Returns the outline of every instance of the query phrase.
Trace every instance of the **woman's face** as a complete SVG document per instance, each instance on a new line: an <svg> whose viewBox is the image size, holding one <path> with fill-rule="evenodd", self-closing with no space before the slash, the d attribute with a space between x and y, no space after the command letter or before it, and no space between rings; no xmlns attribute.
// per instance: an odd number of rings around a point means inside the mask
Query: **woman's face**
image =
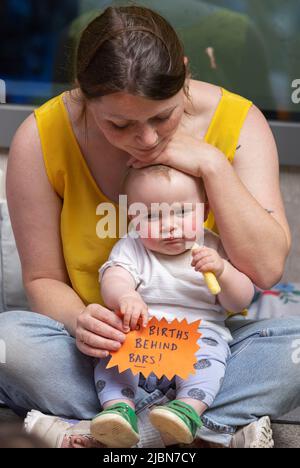
<svg viewBox="0 0 300 468"><path fill-rule="evenodd" d="M89 108L96 124L109 142L114 146L128 153L138 159L142 161L152 160L163 151L174 134L180 122L184 112L185 98L183 89L170 99L158 101L147 99L142 97L120 92L104 96L100 99L95 100L88 103Z"/></svg>

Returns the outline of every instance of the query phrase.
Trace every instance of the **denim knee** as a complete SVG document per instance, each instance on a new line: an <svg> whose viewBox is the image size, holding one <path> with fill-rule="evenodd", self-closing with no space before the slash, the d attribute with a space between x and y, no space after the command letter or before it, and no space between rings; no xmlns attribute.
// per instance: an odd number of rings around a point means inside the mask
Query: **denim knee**
<svg viewBox="0 0 300 468"><path fill-rule="evenodd" d="M74 418L84 418L91 417L97 413L99 405L93 381L93 360L79 352L76 346L75 340L66 330L63 324L37 313L24 311L12 311L0 315L0 338L5 348L5 363L0 364L0 396L10 407L28 410L33 408L51 414Z"/></svg>
<svg viewBox="0 0 300 468"><path fill-rule="evenodd" d="M264 415L269 415L273 420L300 406L300 319L286 319L274 319L237 326L233 334L234 341L231 343L232 353L228 366L223 385L212 407L204 416L221 426L235 427L245 425Z"/></svg>
<svg viewBox="0 0 300 468"><path fill-rule="evenodd" d="M42 336L46 333L52 332L62 333L63 325L45 316L33 312L20 310L5 312L0 314L0 367L1 371L0 375L7 378L10 375L17 376L20 372L24 377L24 374L30 374L31 367L34 367L35 376L37 371L35 364L36 358L43 350L43 343Z"/></svg>

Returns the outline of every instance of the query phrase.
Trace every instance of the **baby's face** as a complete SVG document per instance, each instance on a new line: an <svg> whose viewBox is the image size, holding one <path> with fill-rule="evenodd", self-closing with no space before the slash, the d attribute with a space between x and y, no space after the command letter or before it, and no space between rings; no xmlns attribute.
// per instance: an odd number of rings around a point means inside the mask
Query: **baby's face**
<svg viewBox="0 0 300 468"><path fill-rule="evenodd" d="M204 209L204 201L202 197L201 191L195 179L185 174L177 172L170 174L170 182L165 175L153 172L133 180L128 191L128 207L134 208L133 203L142 203L144 207L143 212L135 216L129 216L131 220L131 224L135 229L139 236L144 246L149 250L170 255L177 255L191 248L195 241L201 239L203 235Z"/></svg>

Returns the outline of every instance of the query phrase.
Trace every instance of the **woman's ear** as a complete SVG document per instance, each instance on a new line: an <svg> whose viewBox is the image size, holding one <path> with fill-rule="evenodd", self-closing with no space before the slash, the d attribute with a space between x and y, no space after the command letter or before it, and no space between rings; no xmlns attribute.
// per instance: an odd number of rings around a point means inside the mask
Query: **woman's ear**
<svg viewBox="0 0 300 468"><path fill-rule="evenodd" d="M184 56L184 63L186 67L188 63L188 61L189 61L187 56Z"/></svg>

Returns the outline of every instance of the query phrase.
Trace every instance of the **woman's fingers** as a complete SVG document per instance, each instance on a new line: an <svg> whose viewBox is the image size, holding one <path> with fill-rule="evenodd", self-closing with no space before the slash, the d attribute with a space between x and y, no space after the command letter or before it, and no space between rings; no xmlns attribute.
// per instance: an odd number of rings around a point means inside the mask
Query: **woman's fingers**
<svg viewBox="0 0 300 468"><path fill-rule="evenodd" d="M76 342L78 349L85 354L95 357L105 357L108 352L120 349L121 345L125 340L126 336L124 332L122 320L113 312L97 304L89 304L83 311L77 319Z"/></svg>
<svg viewBox="0 0 300 468"><path fill-rule="evenodd" d="M115 328L111 326L92 317L87 317L84 323L83 325L82 323L83 328L96 335L106 338L110 340L114 340L118 342L124 342L126 337L125 333L121 332Z"/></svg>
<svg viewBox="0 0 300 468"><path fill-rule="evenodd" d="M118 350L121 346L121 342L115 341L101 337L85 329L79 329L77 333L77 338L79 342L83 343L88 346L99 350L114 351Z"/></svg>
<svg viewBox="0 0 300 468"><path fill-rule="evenodd" d="M78 318L76 334L76 343L79 350L85 354L92 357L101 358L108 356L110 352L119 350L126 338L125 332L136 329L141 316L143 325L146 326L148 321L148 310L147 306L143 306L139 303L131 306L127 304L122 305L120 311L123 317L119 317L113 312L97 304L89 304Z"/></svg>
<svg viewBox="0 0 300 468"><path fill-rule="evenodd" d="M105 358L109 356L109 352L105 350L98 349L92 348L89 346L81 342L77 341L77 348L84 354L88 356L101 359L101 358Z"/></svg>
<svg viewBox="0 0 300 468"><path fill-rule="evenodd" d="M115 328L123 332L123 322L121 318L114 312L108 309L97 304L90 304L86 309L87 313L91 316L98 320L107 324L114 328Z"/></svg>

